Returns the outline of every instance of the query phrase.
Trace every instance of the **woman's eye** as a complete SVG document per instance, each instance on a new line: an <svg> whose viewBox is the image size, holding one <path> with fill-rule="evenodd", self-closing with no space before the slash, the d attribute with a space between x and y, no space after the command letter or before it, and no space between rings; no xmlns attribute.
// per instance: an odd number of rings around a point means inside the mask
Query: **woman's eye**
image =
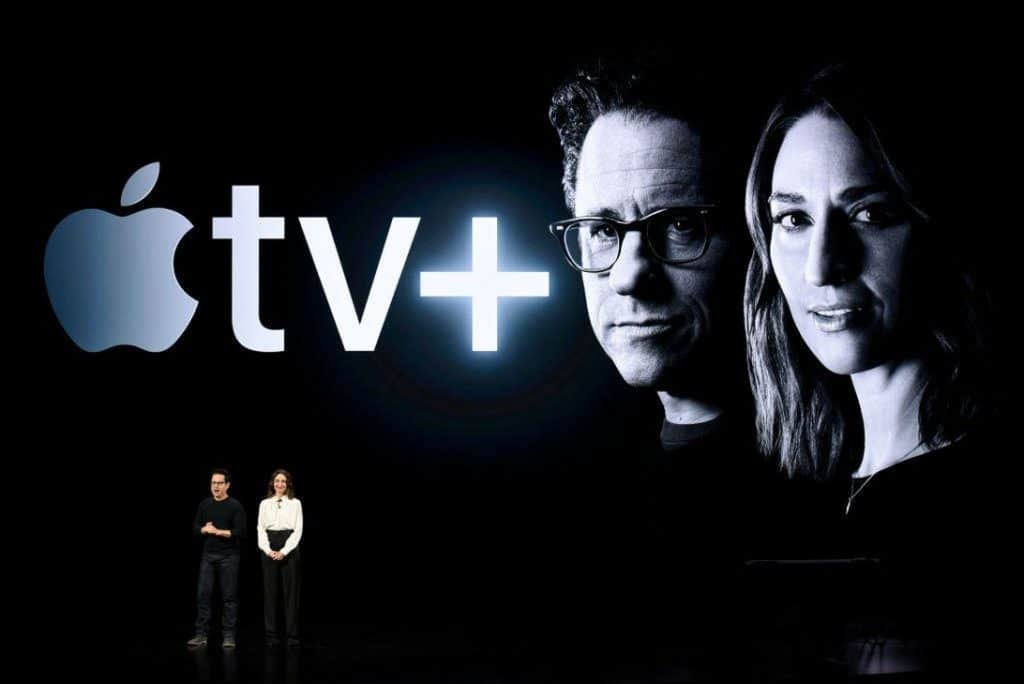
<svg viewBox="0 0 1024 684"><path fill-rule="evenodd" d="M774 215L772 218L772 224L778 226L783 230L787 232L797 231L805 226L810 224L809 218L801 212L786 212Z"/></svg>
<svg viewBox="0 0 1024 684"><path fill-rule="evenodd" d="M898 212L894 209L884 204L874 204L862 208L855 212L851 219L853 222L874 225L888 225L894 223L898 216Z"/></svg>

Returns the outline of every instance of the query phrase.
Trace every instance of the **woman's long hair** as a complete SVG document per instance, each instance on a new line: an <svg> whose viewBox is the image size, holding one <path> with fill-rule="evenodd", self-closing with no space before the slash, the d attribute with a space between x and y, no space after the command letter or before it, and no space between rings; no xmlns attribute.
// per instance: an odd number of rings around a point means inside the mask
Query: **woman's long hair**
<svg viewBox="0 0 1024 684"><path fill-rule="evenodd" d="M921 441L933 447L963 437L981 417L985 393L982 381L988 343L985 297L979 292L969 266L970 256L958 238L967 233L951 214L948 195L944 197L942 173L950 173L936 147L934 120L919 120L928 111L919 81L902 74L879 74L846 65L830 67L818 73L805 86L785 97L772 112L756 149L747 182L745 211L754 249L746 279L744 318L748 343L748 367L756 408L756 422L760 447L767 454L775 455L787 474L826 479L857 464L863 448L863 428L850 378L831 373L814 357L799 336L772 268L769 250L772 226L768 205L775 161L786 134L801 117L814 113L841 120L849 126L874 161L890 191L902 202L913 225L911 241L913 280L908 326L912 331L912 353L920 355L928 372L919 411Z"/></svg>

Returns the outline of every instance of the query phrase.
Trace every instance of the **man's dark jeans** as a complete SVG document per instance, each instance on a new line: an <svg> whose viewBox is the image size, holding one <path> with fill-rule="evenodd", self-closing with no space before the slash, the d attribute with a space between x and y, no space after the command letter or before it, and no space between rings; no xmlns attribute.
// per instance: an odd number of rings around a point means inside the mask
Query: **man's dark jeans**
<svg viewBox="0 0 1024 684"><path fill-rule="evenodd" d="M197 617L195 630L197 634L208 635L211 616L211 600L215 581L219 581L223 601L222 624L223 636L235 636L236 632L238 609L238 579L240 555L236 553L221 554L209 553L204 551L201 555L199 573L197 605Z"/></svg>

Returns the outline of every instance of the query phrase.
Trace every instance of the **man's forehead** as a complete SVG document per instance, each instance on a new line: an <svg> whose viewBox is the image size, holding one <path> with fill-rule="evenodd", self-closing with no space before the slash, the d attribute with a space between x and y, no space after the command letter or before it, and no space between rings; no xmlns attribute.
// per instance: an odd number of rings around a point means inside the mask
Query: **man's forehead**
<svg viewBox="0 0 1024 684"><path fill-rule="evenodd" d="M600 210L622 211L618 208L628 204L646 205L697 202L701 184L701 152L700 137L684 122L674 119L634 120L620 113L600 117L591 128L582 147L577 174L577 214Z"/></svg>

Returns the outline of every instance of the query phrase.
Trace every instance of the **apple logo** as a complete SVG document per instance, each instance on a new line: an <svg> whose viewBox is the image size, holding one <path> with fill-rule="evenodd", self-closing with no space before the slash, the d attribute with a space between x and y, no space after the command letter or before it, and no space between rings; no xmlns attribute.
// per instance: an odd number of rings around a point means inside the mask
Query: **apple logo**
<svg viewBox="0 0 1024 684"><path fill-rule="evenodd" d="M174 273L174 257L179 241L193 226L183 215L164 208L150 208L122 217L96 209L85 209L68 215L56 226L47 243L44 259L44 279L53 310L67 334L84 351L97 352L119 345L131 345L150 352L161 352L173 345L186 329L199 303L181 288ZM141 202L154 189L159 173L159 162L153 162L137 170L126 182L121 197L121 207L128 207Z"/></svg>

